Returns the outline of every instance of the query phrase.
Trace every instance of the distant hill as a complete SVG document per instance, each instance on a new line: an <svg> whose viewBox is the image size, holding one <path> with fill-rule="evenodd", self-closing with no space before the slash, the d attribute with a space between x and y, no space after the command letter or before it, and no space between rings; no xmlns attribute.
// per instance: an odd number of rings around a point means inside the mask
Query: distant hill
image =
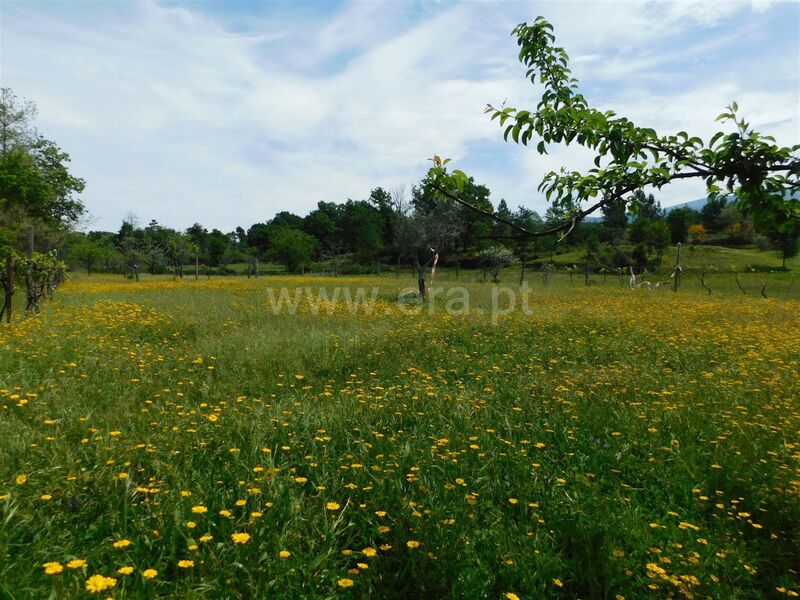
<svg viewBox="0 0 800 600"><path fill-rule="evenodd" d="M690 208L694 210L701 211L707 202L707 198L701 198L686 202L676 205L664 208L665 212L669 213L673 210L681 208Z"/></svg>

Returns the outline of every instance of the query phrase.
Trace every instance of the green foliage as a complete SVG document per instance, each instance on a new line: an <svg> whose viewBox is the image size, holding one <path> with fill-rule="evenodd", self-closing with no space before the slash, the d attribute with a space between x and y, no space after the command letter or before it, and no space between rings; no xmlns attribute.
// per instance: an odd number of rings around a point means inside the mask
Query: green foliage
<svg viewBox="0 0 800 600"><path fill-rule="evenodd" d="M543 87L541 99L533 111L488 105L486 112L504 128L504 138L525 145L537 139L536 149L541 154L546 153L548 144L576 143L595 152L594 167L585 173L563 170L547 173L539 187L553 207L566 217L557 230L571 231L578 220L609 204L625 203L634 214L643 207L641 196L634 193L647 188L660 188L676 180L696 178L705 182L710 197L719 194L723 186L735 195L743 214L752 217L757 229L790 232L800 220L800 199L793 199L792 194L800 188L800 145L779 148L773 139L752 130L747 122L738 117L735 102L717 119L734 125L734 132L717 132L706 142L683 131L663 136L651 128L641 127L611 111L602 112L591 107L568 68L568 56L563 48L555 46L552 26L540 16L531 24L522 23L513 30L520 48L519 59L527 68L526 76ZM458 194L470 178L461 171L446 172L447 161L436 158L430 172L443 193ZM544 235L547 231L526 234ZM595 203L584 208L586 201Z"/></svg>
<svg viewBox="0 0 800 600"><path fill-rule="evenodd" d="M92 270L95 265L103 261L105 248L96 242L85 236L79 236L74 243L70 244L69 251L70 256L80 261L86 267L87 275L91 275Z"/></svg>
<svg viewBox="0 0 800 600"><path fill-rule="evenodd" d="M503 268L517 263L518 262L512 251L506 247L501 245L494 245L480 251L477 255L478 263L480 266L490 272L495 283L499 283L499 276Z"/></svg>
<svg viewBox="0 0 800 600"><path fill-rule="evenodd" d="M686 243L688 236L688 226L696 224L700 221L700 213L693 209L686 207L670 210L665 219L670 232L670 236L672 244L682 243Z"/></svg>
<svg viewBox="0 0 800 600"><path fill-rule="evenodd" d="M442 295L419 315L393 304L400 285L392 278L360 277L337 282L355 298L356 288L378 286L380 301L371 315L349 313L341 296L331 313L312 313L304 302L296 313L264 309L269 286L331 291L330 282L295 278L173 282L159 276L134 285L116 278L75 279L48 308L47 316L0 329L0 500L2 560L0 595L21 598L421 598L657 598L738 599L784 597L775 588L798 592L798 411L797 302L743 297L729 275L732 295L707 295L687 279L678 293L633 293L610 275L607 287L570 288L566 275L553 275L547 288L535 281L530 316L515 310L493 324L489 315L493 286L457 282L469 289L472 309L468 316L449 316ZM95 572L117 580L114 589L92 597L84 585ZM42 565L55 560L64 572L47 576ZM233 532L249 533L247 544L234 544ZM87 560L87 568L66 568L72 559ZM141 577L146 568L159 571L152 581ZM748 290L762 277L742 277ZM133 542L123 549L112 545L123 538Z"/></svg>
<svg viewBox="0 0 800 600"><path fill-rule="evenodd" d="M719 220L721 214L727 203L726 197L711 196L707 201L700 211L702 224L705 229L710 232L716 232L720 230L722 226Z"/></svg>
<svg viewBox="0 0 800 600"><path fill-rule="evenodd" d="M229 249L230 242L228 237L224 233L217 229L213 229L208 236L207 247L208 256L210 263L215 266L219 266L223 264L225 256Z"/></svg>
<svg viewBox="0 0 800 600"><path fill-rule="evenodd" d="M292 272L297 272L309 265L317 248L317 242L315 238L297 229L286 227L277 230L273 237L270 257L286 265L287 269Z"/></svg>
<svg viewBox="0 0 800 600"><path fill-rule="evenodd" d="M54 227L68 227L78 221L84 212L84 205L73 196L84 190L84 181L70 174L68 170L69 156L54 143L39 136L32 128L31 120L35 114L35 108L31 103L21 106L13 92L4 87L0 96L0 208L6 219L12 219L18 223L25 219L36 219Z"/></svg>

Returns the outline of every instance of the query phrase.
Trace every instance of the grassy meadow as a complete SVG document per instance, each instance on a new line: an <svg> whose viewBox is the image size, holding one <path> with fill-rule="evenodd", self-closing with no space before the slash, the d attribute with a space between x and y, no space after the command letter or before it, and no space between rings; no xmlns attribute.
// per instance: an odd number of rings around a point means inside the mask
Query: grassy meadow
<svg viewBox="0 0 800 600"><path fill-rule="evenodd" d="M708 277L711 295L688 276L677 295L663 288L633 292L614 275L587 287L557 275L547 285L531 274L530 309L491 314L493 286L450 274L436 281L446 288L465 283L470 307L443 292L432 305L397 300L399 288L416 284L410 277L172 279L146 276L138 283L111 276L75 277L37 315L0 328L0 598L543 598L783 598L800 594L800 290L781 278L760 298L762 274L742 277L749 294L741 294L731 276ZM344 298L316 305L307 298L338 285L352 292L364 285L372 309L350 310ZM272 309L281 287L304 292L296 311Z"/></svg>

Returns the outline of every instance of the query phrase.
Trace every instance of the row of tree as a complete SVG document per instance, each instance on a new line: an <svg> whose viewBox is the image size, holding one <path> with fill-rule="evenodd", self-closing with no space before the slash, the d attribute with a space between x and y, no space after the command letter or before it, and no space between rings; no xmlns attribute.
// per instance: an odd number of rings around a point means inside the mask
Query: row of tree
<svg viewBox="0 0 800 600"><path fill-rule="evenodd" d="M436 254L450 264L485 267L511 261L551 263L565 245L585 248L587 269L655 266L670 243L723 238L735 233L752 234L754 226L739 211L738 204L713 194L700 212L685 208L664 212L653 195L636 188L630 198L602 204L603 220L595 223L574 219L567 237L562 238L563 225L575 216L575 207L554 201L543 217L524 206L512 211L503 199L493 206L488 188L465 176L459 185L458 196L442 195L434 170L408 190L402 185L389 190L375 187L366 199L321 203L305 217L282 211L268 221L226 232L196 224L181 232L152 221L142 227L131 214L116 232L93 231L85 234L74 231L85 211L78 197L85 183L68 172L69 156L54 143L42 137L33 125L35 105L18 99L10 89L1 89L0 112L0 254L18 265L14 273L28 275L29 265L64 258L91 271L123 272L138 278L140 272L171 272L180 277L187 265L193 265L195 275L215 269L220 270L233 263L248 263L248 272L257 274L260 260L280 262L292 273L312 268L335 274L348 270L380 270L385 263L415 265L421 278ZM787 257L797 252L797 236L794 230L771 231L763 219L757 225ZM13 283L9 268L0 277L7 292ZM519 236L519 231L534 232L534 236Z"/></svg>
<svg viewBox="0 0 800 600"><path fill-rule="evenodd" d="M408 192L404 186L373 189L366 200L348 200L342 203L321 202L305 217L283 211L270 220L225 233L217 229L208 230L198 223L181 232L152 221L142 228L133 214L125 218L118 232L93 231L86 234L73 234L66 247L72 263L80 263L90 275L95 270L123 272L137 278L140 270L154 274L168 271L182 278L186 265L193 265L196 271L223 270L232 263L248 263L248 272L255 274L260 260L281 263L292 273L314 268L332 274L366 269L380 272L382 264L426 266L437 252L449 263L475 267L487 266L514 260L543 262L552 257L556 237L531 240L517 240L506 221L534 231L548 228L565 217L552 209L543 218L536 212L521 206L512 212L503 199L494 207L487 187L469 180L461 195L480 208L503 219L496 222L462 206L435 197L429 181L423 180ZM622 203L604 207L602 221L580 223L559 247L558 254L572 246L584 246L593 269L625 267L656 267L668 245L708 239L720 242L734 234L752 236L752 225L726 198L710 199L700 211L685 207L665 212L656 198L639 190L635 193L638 210L632 217ZM781 247L785 256L792 256L792 246Z"/></svg>
<svg viewBox="0 0 800 600"><path fill-rule="evenodd" d="M65 265L60 259L58 252L63 246L69 234L84 213L84 206L77 196L84 188L84 181L72 175L68 170L69 156L54 142L43 137L32 124L37 110L32 102L21 100L8 88L0 88L0 258L2 262L0 278L3 294L0 300L0 318L11 320L15 288L25 289L26 294L25 309L35 312L44 298L51 294L63 278Z"/></svg>

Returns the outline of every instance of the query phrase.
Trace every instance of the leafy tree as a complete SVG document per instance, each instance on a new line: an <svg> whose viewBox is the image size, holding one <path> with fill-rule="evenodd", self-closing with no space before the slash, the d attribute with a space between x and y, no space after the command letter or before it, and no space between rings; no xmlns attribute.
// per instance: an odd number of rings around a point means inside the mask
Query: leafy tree
<svg viewBox="0 0 800 600"><path fill-rule="evenodd" d="M2 87L0 91L0 154L5 154L15 148L28 146L36 136L32 124L37 112L35 104L28 100L20 100L10 88Z"/></svg>
<svg viewBox="0 0 800 600"><path fill-rule="evenodd" d="M70 246L69 253L82 263L87 271L87 275L90 276L92 272L92 268L103 260L105 249L96 242L86 236L80 235Z"/></svg>
<svg viewBox="0 0 800 600"><path fill-rule="evenodd" d="M247 245L254 250L261 256L265 256L270 247L270 226L266 223L255 223L247 231Z"/></svg>
<svg viewBox="0 0 800 600"><path fill-rule="evenodd" d="M382 245L387 248L392 248L396 246L395 220L392 197L391 193L379 187L372 190L368 200L378 211L380 215L382 223L382 235L383 241Z"/></svg>
<svg viewBox="0 0 800 600"><path fill-rule="evenodd" d="M144 251L145 243L143 231L141 229L137 229L131 220L127 220L123 222L117 235L116 245L120 253L123 257L125 267L125 271L129 276L133 276L137 281L139 280L140 266L144 258Z"/></svg>
<svg viewBox="0 0 800 600"><path fill-rule="evenodd" d="M455 241L463 232L464 224L461 218L462 212L455 202L446 199L438 204L437 210L425 210L430 207L415 201L415 191L412 187L412 202L407 204L399 193L394 200L396 220L397 248L400 256L411 259L417 273L420 296L424 298L426 293L425 274L427 268L438 254L452 248ZM423 179L419 188L431 190L431 181Z"/></svg>
<svg viewBox="0 0 800 600"><path fill-rule="evenodd" d="M630 226L628 232L630 242L634 244L646 244L648 241L648 228L651 222L648 219L638 218Z"/></svg>
<svg viewBox="0 0 800 600"><path fill-rule="evenodd" d="M247 248L247 235L245 231L241 226L237 226L234 231L230 235L235 245L241 248Z"/></svg>
<svg viewBox="0 0 800 600"><path fill-rule="evenodd" d="M700 219L699 212L688 207L672 209L666 216L666 223L669 229L671 242L674 244L681 243L686 243L688 236L688 232L689 226L699 223Z"/></svg>
<svg viewBox="0 0 800 600"><path fill-rule="evenodd" d="M494 283L499 283L499 276L503 268L517 263L517 260L512 251L504 246L500 245L493 245L478 252L477 256L479 264L491 274Z"/></svg>
<svg viewBox="0 0 800 600"><path fill-rule="evenodd" d="M660 257L669 245L671 239L670 230L667 224L661 220L654 221L643 217L638 217L631 225L629 230L630 240L633 244L649 248L655 250Z"/></svg>
<svg viewBox="0 0 800 600"><path fill-rule="evenodd" d="M447 209L459 218L460 224L458 237L452 239L453 244L457 241L461 251L486 246L488 238L492 237L492 225L471 210L465 210L463 206L451 206ZM434 180L425 177L418 185L413 187L411 204L415 212L421 215L435 212L438 208L437 191ZM466 202L490 214L495 211L489 198L490 192L486 185L476 184L473 178L466 178L461 193Z"/></svg>
<svg viewBox="0 0 800 600"><path fill-rule="evenodd" d="M222 266L224 258L230 247L230 241L227 235L217 229L212 229L208 236L208 240L207 245L209 262L213 265L218 266Z"/></svg>
<svg viewBox="0 0 800 600"><path fill-rule="evenodd" d="M663 214L660 203L652 193L646 194L640 189L635 191L633 195L634 199L632 206L637 217L644 218L653 221L661 220Z"/></svg>
<svg viewBox="0 0 800 600"><path fill-rule="evenodd" d="M275 227L291 228L300 229L303 223L303 218L287 211L281 211L274 216L270 221L269 224Z"/></svg>
<svg viewBox="0 0 800 600"><path fill-rule="evenodd" d="M27 217L38 219L45 223L60 227L67 227L78 221L84 212L84 205L73 195L84 190L84 181L69 174L66 166L70 157L49 140L39 139L32 148L16 147L0 155L0 208L6 214L17 214L17 220Z"/></svg>
<svg viewBox="0 0 800 600"><path fill-rule="evenodd" d="M620 202L604 205L602 208L603 219L602 226L603 231L602 236L604 240L612 242L618 242L624 235L625 230L628 224L628 218L625 204Z"/></svg>
<svg viewBox="0 0 800 600"><path fill-rule="evenodd" d="M302 270L309 265L317 248L317 239L295 228L284 227L277 229L273 237L270 257L286 265L287 269L292 272L296 272Z"/></svg>
<svg viewBox="0 0 800 600"><path fill-rule="evenodd" d="M722 210L717 218L717 222L721 230L733 234L737 225L742 225L744 218L741 212L735 204L727 204Z"/></svg>
<svg viewBox="0 0 800 600"><path fill-rule="evenodd" d="M32 219L52 228L67 229L79 220L84 212L84 205L74 196L83 191L85 184L83 180L73 176L68 172L69 155L61 150L55 143L40 136L33 126L36 108L32 102L19 100L10 88L0 88L0 216L0 224L17 228L25 219Z"/></svg>
<svg viewBox="0 0 800 600"><path fill-rule="evenodd" d="M720 230L722 226L719 220L721 214L727 203L727 199L723 197L710 197L701 210L701 220L705 229L710 232L716 232Z"/></svg>
<svg viewBox="0 0 800 600"><path fill-rule="evenodd" d="M170 230L168 238L165 247L165 254L173 270L176 277L183 277L183 266L192 253L194 245L189 236Z"/></svg>
<svg viewBox="0 0 800 600"><path fill-rule="evenodd" d="M782 262L782 268L786 268L786 259L797 255L800 250L800 232L796 227L793 231L788 229L782 230L777 229L768 230L766 234L776 248L781 252Z"/></svg>
<svg viewBox="0 0 800 600"><path fill-rule="evenodd" d="M669 246L671 239L671 233L667 224L662 220L658 220L650 222L647 233L650 246L655 250L658 257L660 258Z"/></svg>
<svg viewBox="0 0 800 600"><path fill-rule="evenodd" d="M493 226L491 232L492 237L499 238L509 237L511 234L510 228L501 221L496 221ZM501 199L495 212L496 215L504 220L512 220L513 216L505 200L506 199ZM471 211L468 212L473 216L479 218Z"/></svg>
<svg viewBox="0 0 800 600"><path fill-rule="evenodd" d="M366 201L358 201L348 200L342 208L342 214L340 228L342 239L356 256L365 261L372 260L383 248L383 229L384 223L379 211Z"/></svg>
<svg viewBox="0 0 800 600"><path fill-rule="evenodd" d="M528 68L526 76L543 87L542 98L533 111L488 105L486 112L504 128L504 138L526 145L535 138L537 151L544 155L549 144L576 143L595 152L594 167L586 172L562 170L548 173L539 186L554 207L562 211L566 218L550 227L536 232L511 227L522 236L539 236L572 231L580 220L607 205L625 202L635 213L642 200L633 193L644 188L660 189L671 182L686 179L699 179L705 182L710 198L720 196L723 186L735 197L743 214L752 215L755 228L775 227L786 232L800 217L800 199L793 199L792 193L800 190L800 145L778 148L773 138L755 132L745 120L738 117L738 107L734 101L717 119L734 125L734 131L716 133L706 142L683 131L673 135L660 135L653 129L639 126L611 111L602 112L592 107L578 89L578 83L568 67L568 56L564 49L556 46L551 24L539 16L532 24L522 23L513 30L520 48L519 59ZM500 219L461 198L470 176L458 170L447 172L447 162L436 157L428 176L439 194L492 218Z"/></svg>
<svg viewBox="0 0 800 600"><path fill-rule="evenodd" d="M186 234L194 245L196 246L200 254L206 254L208 250L209 233L200 223L195 223L190 227L186 229Z"/></svg>

